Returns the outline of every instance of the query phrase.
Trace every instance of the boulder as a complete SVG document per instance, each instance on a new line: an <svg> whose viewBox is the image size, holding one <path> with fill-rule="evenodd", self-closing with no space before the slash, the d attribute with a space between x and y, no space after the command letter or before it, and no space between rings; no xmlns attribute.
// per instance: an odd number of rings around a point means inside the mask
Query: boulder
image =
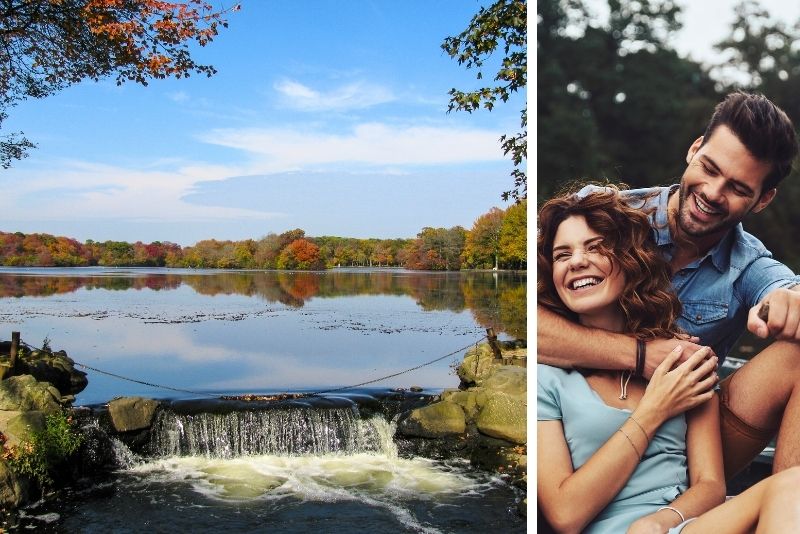
<svg viewBox="0 0 800 534"><path fill-rule="evenodd" d="M462 362L457 369L457 374L461 381L461 387L464 388L482 385L483 381L493 370L502 365L501 360L495 359L494 355L488 343L482 343L477 346L467 351Z"/></svg>
<svg viewBox="0 0 800 534"><path fill-rule="evenodd" d="M477 427L480 432L486 435L518 444L527 444L527 402L501 392L495 392L489 396L485 405L478 415L475 421Z"/></svg>
<svg viewBox="0 0 800 534"><path fill-rule="evenodd" d="M116 431L121 432L126 432L145 429L151 426L154 414L160 403L152 399L147 399L139 397L125 397L110 401L108 405L110 418Z"/></svg>
<svg viewBox="0 0 800 534"><path fill-rule="evenodd" d="M24 356L17 364L16 374L30 374L40 381L48 382L58 389L62 395L74 395L84 390L89 383L85 372L75 369L73 360L68 357L64 351L60 351L52 353L43 351L34 351Z"/></svg>
<svg viewBox="0 0 800 534"><path fill-rule="evenodd" d="M472 388L466 391L456 390L446 390L441 395L441 399L457 404L461 407L465 414L467 421L473 420L477 415L486 402L486 391L482 388Z"/></svg>
<svg viewBox="0 0 800 534"><path fill-rule="evenodd" d="M33 410L47 413L55 413L61 410L61 396L59 390L46 382L40 382L30 375L22 375L8 378L0 382L0 410L28 411Z"/></svg>
<svg viewBox="0 0 800 534"><path fill-rule="evenodd" d="M27 478L18 476L10 469L5 461L0 460L0 509L6 510L16 508L30 500L30 483Z"/></svg>
<svg viewBox="0 0 800 534"><path fill-rule="evenodd" d="M527 399L527 368L511 366L504 366L496 369L483 381L483 388L495 392L501 392L514 399L524 401Z"/></svg>
<svg viewBox="0 0 800 534"><path fill-rule="evenodd" d="M40 411L28 411L21 412L9 419L3 432L6 434L9 444L19 444L27 441L31 441L34 433L43 431L45 427L45 414Z"/></svg>
<svg viewBox="0 0 800 534"><path fill-rule="evenodd" d="M397 428L403 435L427 438L440 438L463 434L467 428L464 413L460 406L450 401L442 401L422 408L418 408L411 411L408 416L401 420Z"/></svg>

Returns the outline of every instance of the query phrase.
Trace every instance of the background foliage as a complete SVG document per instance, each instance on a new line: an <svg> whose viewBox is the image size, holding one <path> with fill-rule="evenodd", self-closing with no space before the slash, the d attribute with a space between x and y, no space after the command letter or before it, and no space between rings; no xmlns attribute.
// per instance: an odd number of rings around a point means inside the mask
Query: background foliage
<svg viewBox="0 0 800 534"><path fill-rule="evenodd" d="M94 266L189 267L194 268L314 270L336 267L379 267L398 266L421 270L458 270L464 268L526 268L526 201L502 210L494 207L478 218L470 231L458 226L449 229L424 227L415 239L360 239L330 236L310 237L300 228L277 234L271 233L257 240L251 239L236 241L203 240L190 247L183 247L171 242L133 243L114 241L97 242L92 240L81 243L72 238L39 233L32 234L0 232L0 266ZM489 236L484 221L489 219L493 225Z"/></svg>
<svg viewBox="0 0 800 534"><path fill-rule="evenodd" d="M755 0L746 0L737 4L728 37L715 45L723 57L718 64L703 65L677 55L669 40L680 27L681 7L671 0L607 0L610 16L602 20L591 13L589 3L582 0L537 0L537 205L573 180L608 180L638 187L676 183L685 169L685 155L692 142L701 135L716 103L735 88L764 94L785 110L797 126L800 121L800 24L774 20ZM794 208L800 200L800 178L796 169L780 186L778 197L766 211L745 221L746 229L760 238L777 258L800 271L800 252L786 236L800 226L800 212Z"/></svg>

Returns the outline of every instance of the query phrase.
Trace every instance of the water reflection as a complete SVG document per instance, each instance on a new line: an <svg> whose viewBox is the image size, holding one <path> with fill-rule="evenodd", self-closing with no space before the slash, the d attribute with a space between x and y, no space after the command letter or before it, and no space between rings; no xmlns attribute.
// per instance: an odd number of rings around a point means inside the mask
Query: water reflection
<svg viewBox="0 0 800 534"><path fill-rule="evenodd" d="M110 270L98 269L0 269L0 298L35 296L40 297L72 293L82 289L120 291L150 289L155 291L174 290L186 285L203 296L240 295L259 298L271 303L277 302L293 308L302 308L310 299L370 295L410 296L424 312L441 310L456 312L470 310L476 321L485 328L492 327L513 337L527 338L526 274L513 272L437 273L396 270L339 270L320 272L237 271L233 272L177 270Z"/></svg>

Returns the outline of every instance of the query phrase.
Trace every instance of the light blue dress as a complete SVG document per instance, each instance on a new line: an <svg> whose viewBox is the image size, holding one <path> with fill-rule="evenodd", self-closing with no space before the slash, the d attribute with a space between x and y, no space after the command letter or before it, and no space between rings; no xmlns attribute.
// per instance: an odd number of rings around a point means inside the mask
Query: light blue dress
<svg viewBox="0 0 800 534"><path fill-rule="evenodd" d="M626 485L583 532L591 534L623 534L633 521L668 505L688 488L688 474L686 452L686 420L682 414L665 422L658 430L643 455L642 459ZM581 373L537 364L537 417L538 421L561 420L574 468L578 469L619 429L631 414L629 410L608 406L590 386ZM679 533L685 523L669 530L670 534ZM571 503L572 507L581 503Z"/></svg>

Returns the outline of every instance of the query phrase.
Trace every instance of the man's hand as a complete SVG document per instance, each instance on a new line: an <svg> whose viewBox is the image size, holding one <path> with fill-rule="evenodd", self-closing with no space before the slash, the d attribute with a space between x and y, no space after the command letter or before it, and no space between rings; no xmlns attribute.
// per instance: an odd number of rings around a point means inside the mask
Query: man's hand
<svg viewBox="0 0 800 534"><path fill-rule="evenodd" d="M793 289L780 288L772 291L759 303L750 309L748 316L747 329L759 337L766 338L771 335L779 340L800 341L800 292Z"/></svg>
<svg viewBox="0 0 800 534"><path fill-rule="evenodd" d="M662 339L655 339L646 343L646 357L643 375L648 381L652 376L654 371L661 363L679 344L684 349L678 361L680 363L687 360L687 358L699 350L704 347L698 344L700 338L688 336L684 338ZM714 352L709 348L708 357L715 357Z"/></svg>

